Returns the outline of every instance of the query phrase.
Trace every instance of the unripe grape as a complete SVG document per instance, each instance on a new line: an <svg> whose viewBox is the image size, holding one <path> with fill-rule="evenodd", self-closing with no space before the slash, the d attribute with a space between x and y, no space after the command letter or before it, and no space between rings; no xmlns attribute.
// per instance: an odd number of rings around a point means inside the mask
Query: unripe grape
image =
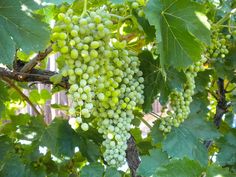
<svg viewBox="0 0 236 177"><path fill-rule="evenodd" d="M77 59L79 54L78 55L78 50L77 49L73 49L72 48L71 53L70 55L72 59Z"/></svg>
<svg viewBox="0 0 236 177"><path fill-rule="evenodd" d="M88 124L87 123L83 123L81 124L81 128L83 131L87 131L89 128Z"/></svg>

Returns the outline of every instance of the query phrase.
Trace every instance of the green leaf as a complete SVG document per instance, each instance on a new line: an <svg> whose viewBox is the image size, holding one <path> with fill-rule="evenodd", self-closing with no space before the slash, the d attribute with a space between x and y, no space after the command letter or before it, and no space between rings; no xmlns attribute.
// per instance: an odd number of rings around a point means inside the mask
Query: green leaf
<svg viewBox="0 0 236 177"><path fill-rule="evenodd" d="M34 89L36 90L32 90L29 94L29 97L30 101L34 102L32 103L37 103L40 99L40 95L37 89Z"/></svg>
<svg viewBox="0 0 236 177"><path fill-rule="evenodd" d="M206 177L218 177L216 176L225 177L234 177L236 176L235 172L234 174L230 172L228 168L223 168L220 166L215 165L217 164L213 164L209 166L208 165L206 173Z"/></svg>
<svg viewBox="0 0 236 177"><path fill-rule="evenodd" d="M218 142L217 143L220 149L216 157L217 160L219 164L223 166L228 165L234 165L236 162L236 150L235 152L236 146L236 131L235 129L231 129L231 131L224 136L225 137L220 138Z"/></svg>
<svg viewBox="0 0 236 177"><path fill-rule="evenodd" d="M74 154L74 150L78 141L80 141L80 138L69 125L67 120L64 120L59 118L55 118L52 123L48 126L41 138L40 141L40 145L42 146L46 146L51 151L53 155L58 156L56 157L65 156L72 157Z"/></svg>
<svg viewBox="0 0 236 177"><path fill-rule="evenodd" d="M233 128L234 124L234 113L230 112L226 113L225 116L224 122L226 122L227 123L229 127Z"/></svg>
<svg viewBox="0 0 236 177"><path fill-rule="evenodd" d="M181 126L187 129L196 137L203 140L213 140L219 138L221 135L218 130L214 125L212 122L206 121L205 116L205 114L196 114L192 117L191 115Z"/></svg>
<svg viewBox="0 0 236 177"><path fill-rule="evenodd" d="M21 48L28 53L31 51L38 51L44 49L46 45L49 41L49 32L47 28L47 25L41 22L37 19L32 16L27 15L26 12L21 10L21 4L19 1L11 0L0 0L0 26L5 26L1 31L6 35L3 39L7 40L1 40L1 46L8 44L9 45L6 52L9 57L12 56L13 49L17 48ZM0 62L7 65L12 64L14 57L8 58L4 58L6 54L0 52ZM15 42L9 42L11 38Z"/></svg>
<svg viewBox="0 0 236 177"><path fill-rule="evenodd" d="M40 92L39 94L39 92L36 88L35 90L32 90L29 94L29 99L34 103L41 104L41 105L45 104L47 100L51 99L51 95L49 91L45 89L42 89Z"/></svg>
<svg viewBox="0 0 236 177"><path fill-rule="evenodd" d="M2 163L3 164L0 170L0 176L3 177L25 177L24 173L25 171L25 166L18 155L16 154L10 154L5 158L4 159Z"/></svg>
<svg viewBox="0 0 236 177"><path fill-rule="evenodd" d="M159 168L156 173L156 177L199 177L203 171L203 170L198 162L185 158L183 159L177 159L179 160L174 159L170 161L171 162L166 165L162 166L162 168Z"/></svg>
<svg viewBox="0 0 236 177"><path fill-rule="evenodd" d="M121 173L119 171L118 172L116 168L112 167L108 167L105 172L104 177L121 177Z"/></svg>
<svg viewBox="0 0 236 177"><path fill-rule="evenodd" d="M210 74L212 74L212 70L206 70L202 72L198 72L197 77L195 79L195 86L196 84L195 92L201 92L205 91L207 86L210 81Z"/></svg>
<svg viewBox="0 0 236 177"><path fill-rule="evenodd" d="M140 17L136 16L137 19L139 24L141 25L147 37L148 38L145 40L149 41L153 41L155 38L155 28L149 24L148 20L146 18L142 17Z"/></svg>
<svg viewBox="0 0 236 177"><path fill-rule="evenodd" d="M44 177L46 176L46 172L45 167L41 166L43 167L38 167L36 168L32 166L34 165L28 165L27 167L26 165L25 176L28 177Z"/></svg>
<svg viewBox="0 0 236 177"><path fill-rule="evenodd" d="M157 144L162 142L164 138L163 134L164 133L160 131L159 126L159 121L156 121L154 125L151 129L150 136L151 134L153 144Z"/></svg>
<svg viewBox="0 0 236 177"><path fill-rule="evenodd" d="M34 10L41 8L42 7L33 0L19 0L19 2L22 3L20 4L25 6L29 9Z"/></svg>
<svg viewBox="0 0 236 177"><path fill-rule="evenodd" d="M164 152L163 152L159 149L153 149L151 150L150 151L150 156L141 156L141 163L138 168L137 170L137 174L143 176L143 177L147 177L151 176L157 172L159 168L162 168L162 166L168 163L169 159L168 160L168 155Z"/></svg>
<svg viewBox="0 0 236 177"><path fill-rule="evenodd" d="M88 159L89 162L93 162L97 160L98 159L100 155L99 146L96 144L91 140L83 138L82 137L78 143L81 154Z"/></svg>
<svg viewBox="0 0 236 177"><path fill-rule="evenodd" d="M199 161L202 165L206 165L208 161L208 155L207 150L191 132L187 129L182 126L178 127L180 128L175 128L168 134L166 138L163 142L163 150L167 152L169 156L173 157L178 158L188 157L190 159Z"/></svg>
<svg viewBox="0 0 236 177"><path fill-rule="evenodd" d="M166 79L163 75L163 72L160 67L159 65L159 61L158 59L154 59L152 55L149 51L144 51L138 55L141 62L140 69L142 70L144 79L144 101L143 108L145 112L149 112L151 110L151 106L153 102L157 97L160 92L160 100L161 104L165 104L167 102L169 93L173 90L175 89L181 91L186 80L186 78L183 72L179 72L175 69L173 68L169 68L166 72Z"/></svg>
<svg viewBox="0 0 236 177"><path fill-rule="evenodd" d="M124 2L124 0L111 0L109 1L115 4L123 4Z"/></svg>
<svg viewBox="0 0 236 177"><path fill-rule="evenodd" d="M154 60L152 54L148 51L143 51L139 56L141 63L140 67L143 73L144 81L144 101L143 108L145 112L149 112L151 110L151 106L153 102L157 97L157 96L160 91L159 81L162 80L162 76L160 73L159 68L159 64L158 60Z"/></svg>
<svg viewBox="0 0 236 177"><path fill-rule="evenodd" d="M161 65L172 66L176 68L185 68L193 62L195 62L201 59L201 55L204 50L204 43L209 44L210 42L210 37L209 24L205 15L201 12L203 7L196 3L190 1L184 0L169 1L157 0L150 0L147 4L145 11L146 16L150 24L155 26L156 30L157 40L159 44L159 50L161 57Z"/></svg>
<svg viewBox="0 0 236 177"><path fill-rule="evenodd" d="M15 43L9 36L7 32L4 28L1 27L0 30L0 36L1 40L0 45L0 63L2 63L8 66L12 65L12 62L14 59L15 52L16 48Z"/></svg>
<svg viewBox="0 0 236 177"><path fill-rule="evenodd" d="M9 99L6 85L0 80L0 94L1 92L0 97L0 119L1 117L1 113L5 108L5 101L7 101ZM1 27L0 29L1 31ZM1 36L1 32L0 34ZM0 44L1 46L1 42ZM0 52L1 54L1 50Z"/></svg>
<svg viewBox="0 0 236 177"><path fill-rule="evenodd" d="M59 84L62 80L62 75L60 74L56 74L50 77L50 81L54 83L52 84Z"/></svg>
<svg viewBox="0 0 236 177"><path fill-rule="evenodd" d="M42 2L51 3L52 4L59 5L66 2L70 4L74 2L74 0L42 0Z"/></svg>
<svg viewBox="0 0 236 177"><path fill-rule="evenodd" d="M81 169L80 177L103 177L104 169L104 167L99 163L92 163L86 166Z"/></svg>
<svg viewBox="0 0 236 177"><path fill-rule="evenodd" d="M46 89L42 89L40 93L41 98L46 102L47 100L51 99L51 95L49 91Z"/></svg>
<svg viewBox="0 0 236 177"><path fill-rule="evenodd" d="M0 138L0 162L3 160L5 155L9 152L13 151L14 149L13 144L11 140L11 139L4 135L1 135Z"/></svg>

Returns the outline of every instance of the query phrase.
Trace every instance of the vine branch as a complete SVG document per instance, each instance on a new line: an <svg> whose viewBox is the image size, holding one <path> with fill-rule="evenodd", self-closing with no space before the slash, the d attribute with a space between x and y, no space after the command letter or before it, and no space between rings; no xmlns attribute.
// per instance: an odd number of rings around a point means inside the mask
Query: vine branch
<svg viewBox="0 0 236 177"><path fill-rule="evenodd" d="M26 64L25 63L24 67L19 71L23 73L27 73L29 72L41 61L46 58L47 55L52 52L52 49L51 44L44 52L40 52L31 60Z"/></svg>
<svg viewBox="0 0 236 177"><path fill-rule="evenodd" d="M217 128L221 127L220 126L223 115L227 112L227 103L225 95L226 92L224 86L224 80L222 78L218 78L217 84L218 88L218 93L217 91L218 96L218 100L216 108L216 112L214 118L214 123Z"/></svg>
<svg viewBox="0 0 236 177"><path fill-rule="evenodd" d="M40 113L35 106L23 92L15 85L13 81L12 82L9 78L3 77L2 78L8 85L16 90L26 102L30 105L37 115L41 115Z"/></svg>
<svg viewBox="0 0 236 177"><path fill-rule="evenodd" d="M43 70L32 69L31 73L26 73L15 71L11 71L5 68L0 67L0 77L4 77L10 79L21 82L40 82L46 84L54 84L50 81L50 77L58 73L55 72ZM68 80L67 78L63 78L60 84L57 84L60 86L65 88L69 88L69 85L67 81Z"/></svg>
<svg viewBox="0 0 236 177"><path fill-rule="evenodd" d="M126 151L126 157L128 165L131 171L131 176L134 177L141 177L137 175L136 176L136 171L140 163L139 155L136 145L134 138L131 136L127 142L128 146L128 147Z"/></svg>

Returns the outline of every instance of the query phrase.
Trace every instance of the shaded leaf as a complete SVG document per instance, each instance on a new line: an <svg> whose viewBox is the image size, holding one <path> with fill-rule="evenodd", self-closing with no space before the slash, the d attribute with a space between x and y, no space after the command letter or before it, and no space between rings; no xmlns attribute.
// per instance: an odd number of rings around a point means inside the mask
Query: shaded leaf
<svg viewBox="0 0 236 177"><path fill-rule="evenodd" d="M7 89L7 87L0 79L0 94L1 92L0 97L0 119L1 117L1 113L5 108L5 101L9 100ZM1 27L0 29L1 31ZM1 42L0 44L1 46ZM0 52L1 54L1 50Z"/></svg>
<svg viewBox="0 0 236 177"><path fill-rule="evenodd" d="M182 158L187 157L190 159L199 161L202 165L206 165L208 161L208 155L207 150L199 140L187 129L182 126L178 127L180 128L175 128L168 134L166 138L163 142L163 150L167 152L169 156L177 158Z"/></svg>
<svg viewBox="0 0 236 177"><path fill-rule="evenodd" d="M76 146L77 141L80 141L80 137L78 137L78 136L70 126L67 121L68 120L58 119L60 118L55 118L53 121L46 129L40 140L40 145L42 146L46 146L51 151L53 155L60 157L61 156L67 156L72 157L74 154L74 150Z"/></svg>
<svg viewBox="0 0 236 177"><path fill-rule="evenodd" d="M214 177L218 176L223 177L235 177L236 175L236 174L231 173L228 168L223 168L220 166L218 166L214 164L213 164L209 166L208 165L206 173L206 177Z"/></svg>
<svg viewBox="0 0 236 177"><path fill-rule="evenodd" d="M104 167L99 163L91 163L91 164L84 166L81 170L80 177L103 177L104 169Z"/></svg>
<svg viewBox="0 0 236 177"><path fill-rule="evenodd" d="M157 144L162 142L164 138L163 134L164 133L160 131L159 127L159 123L157 120L151 130L150 135L151 135L153 144Z"/></svg>
<svg viewBox="0 0 236 177"><path fill-rule="evenodd" d="M99 146L96 144L91 140L83 138L81 138L80 141L78 141L79 148L82 155L88 159L88 161L92 162L96 161L99 157L100 155Z"/></svg>
<svg viewBox="0 0 236 177"><path fill-rule="evenodd" d="M24 173L25 171L25 166L18 155L16 154L9 154L9 155L5 157L2 163L3 164L0 170L0 176L5 177L25 177Z"/></svg>
<svg viewBox="0 0 236 177"><path fill-rule="evenodd" d="M232 130L223 137L218 140L217 143L219 147L219 151L216 157L217 160L219 164L223 166L228 165L234 165L236 162L236 150L235 152L236 146L236 130L234 129L230 129Z"/></svg>
<svg viewBox="0 0 236 177"><path fill-rule="evenodd" d="M51 3L52 4L59 5L66 2L70 4L75 1L73 0L42 0L42 2Z"/></svg>
<svg viewBox="0 0 236 177"><path fill-rule="evenodd" d="M169 93L173 90L175 89L181 91L186 80L186 78L183 72L179 72L175 69L173 68L169 68L166 72L166 80L163 75L163 71L161 69L159 65L159 61L158 59L154 59L152 55L149 51L144 51L138 55L141 62L140 69L142 70L144 79L144 101L143 108L145 112L149 112L151 110L151 106L153 102L157 97L160 92L160 100L161 104L165 104L167 102Z"/></svg>
<svg viewBox="0 0 236 177"><path fill-rule="evenodd" d="M141 163L138 168L137 170L137 174L143 176L143 177L147 177L151 176L157 172L159 168L162 168L162 166L168 163L169 159L168 160L168 155L164 152L163 152L159 149L154 149L150 150L150 155L142 156L141 157Z"/></svg>
<svg viewBox="0 0 236 177"><path fill-rule="evenodd" d="M1 161L3 160L5 155L9 152L13 151L14 149L13 144L11 139L4 135L1 135L0 138L0 161Z"/></svg>
<svg viewBox="0 0 236 177"><path fill-rule="evenodd" d="M201 174L203 170L199 163L196 161L190 160L186 158L177 160L176 159L172 160L166 165L162 166L162 168L159 168L156 173L156 177L197 177L201 176Z"/></svg>
<svg viewBox="0 0 236 177"><path fill-rule="evenodd" d="M121 173L119 171L118 172L116 168L112 167L108 167L105 172L104 177L121 177Z"/></svg>
<svg viewBox="0 0 236 177"><path fill-rule="evenodd" d="M181 126L187 129L196 137L203 140L213 140L219 138L221 135L218 130L213 123L213 122L206 121L205 116L205 114L198 113L200 114L196 114L192 117L191 115Z"/></svg>

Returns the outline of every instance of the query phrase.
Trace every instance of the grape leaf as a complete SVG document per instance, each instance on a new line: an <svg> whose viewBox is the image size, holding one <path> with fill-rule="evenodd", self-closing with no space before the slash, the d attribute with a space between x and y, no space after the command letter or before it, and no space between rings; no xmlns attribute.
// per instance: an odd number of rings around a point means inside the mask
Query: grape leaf
<svg viewBox="0 0 236 177"><path fill-rule="evenodd" d="M13 144L11 140L11 139L4 135L1 135L0 138L0 162L2 162L2 159L3 161L5 155L9 152L14 150Z"/></svg>
<svg viewBox="0 0 236 177"><path fill-rule="evenodd" d="M217 129L212 122L207 121L203 118L205 118L205 114L201 114L195 114L192 118L191 114L190 117L182 124L182 128L183 127L187 129L194 135L198 138L204 140L211 140L219 138L221 135Z"/></svg>
<svg viewBox="0 0 236 177"><path fill-rule="evenodd" d="M186 78L183 72L179 72L175 69L173 68L169 68L166 72L166 77L164 77L161 69L159 64L159 60L158 59L154 59L152 55L149 51L144 51L138 55L141 62L140 67L143 73L144 81L144 101L143 108L145 112L149 112L151 110L151 106L153 102L157 97L160 92L160 100L161 104L165 104L167 102L169 93L173 90L175 89L181 91L186 80Z"/></svg>
<svg viewBox="0 0 236 177"><path fill-rule="evenodd" d="M25 177L24 172L25 174L25 166L18 155L16 154L10 154L8 155L7 155L4 159L2 163L3 163L3 164L0 170L0 176L3 177Z"/></svg>
<svg viewBox="0 0 236 177"><path fill-rule="evenodd" d="M210 80L210 74L212 74L212 70L206 70L202 72L198 72L197 77L195 79L195 83L196 89L195 87L195 92L201 92L205 91L205 89Z"/></svg>
<svg viewBox="0 0 236 177"><path fill-rule="evenodd" d="M112 167L108 167L105 172L104 177L121 177L121 173L119 171L118 172L116 168Z"/></svg>
<svg viewBox="0 0 236 177"><path fill-rule="evenodd" d="M190 159L199 161L202 165L206 165L208 161L208 155L207 150L191 132L187 129L182 126L178 127L180 128L173 128L171 132L167 135L166 139L163 142L163 150L167 152L169 156L173 157L178 158L188 157Z"/></svg>
<svg viewBox="0 0 236 177"><path fill-rule="evenodd" d="M235 177L236 175L236 174L231 173L228 168L223 168L220 166L215 165L217 164L213 164L209 166L208 165L206 173L206 177L211 177L215 176L214 177L218 176L223 177Z"/></svg>
<svg viewBox="0 0 236 177"><path fill-rule="evenodd" d="M151 134L153 144L157 144L162 142L164 138L163 134L160 130L159 127L159 123L158 122L160 121L156 121L154 125L151 129L150 136Z"/></svg>
<svg viewBox="0 0 236 177"><path fill-rule="evenodd" d="M74 2L74 0L42 0L42 2L51 3L52 4L59 5L66 2L70 4Z"/></svg>
<svg viewBox="0 0 236 177"><path fill-rule="evenodd" d="M0 52L0 62L7 65L11 65L13 60L13 52L15 52L15 48L22 48L25 52L36 51L42 50L46 45L49 39L49 32L47 28L47 25L41 22L37 19L32 16L27 15L26 12L21 10L21 4L19 1L11 0L0 0L0 21L1 31L0 35L2 40L0 46L4 46L7 45L7 47L1 48L1 51L6 48L6 52Z"/></svg>
<svg viewBox="0 0 236 177"><path fill-rule="evenodd" d="M157 41L159 44L159 51L161 58L161 65L172 66L179 69L185 68L193 62L195 62L201 59L201 55L204 50L204 43L209 45L210 41L210 37L209 24L206 17L202 12L203 7L198 4L191 1L183 0L170 1L156 0L150 0L147 4L145 11L146 16L150 24L155 26L156 29Z"/></svg>
<svg viewBox="0 0 236 177"><path fill-rule="evenodd" d="M218 140L217 143L220 149L216 157L217 160L219 164L223 166L228 165L234 165L236 162L236 150L235 152L236 146L236 131L235 129L231 129L231 131L223 137Z"/></svg>
<svg viewBox="0 0 236 177"><path fill-rule="evenodd" d="M0 27L0 36L1 40L0 45L0 63L2 63L8 66L11 65L14 58L15 50L16 49L15 46L15 42L10 38L8 34L4 28Z"/></svg>
<svg viewBox="0 0 236 177"><path fill-rule="evenodd" d="M62 156L68 156L70 157L74 155L74 149L76 146L78 141L80 141L80 137L78 137L78 136L70 126L67 121L59 118L55 118L51 124L47 127L40 140L40 145L48 147L52 154L59 157Z"/></svg>
<svg viewBox="0 0 236 177"><path fill-rule="evenodd" d="M0 82L0 94L1 92L0 97L0 116L1 114L1 113L5 108L5 103L4 105L5 101L7 101L9 99L6 85L1 81ZM1 27L0 29L1 31ZM0 44L1 46L1 42ZM1 50L0 52L1 54ZM0 117L1 119L1 116Z"/></svg>
<svg viewBox="0 0 236 177"><path fill-rule="evenodd" d="M124 0L111 0L109 1L115 4L123 4L124 2Z"/></svg>
<svg viewBox="0 0 236 177"><path fill-rule="evenodd" d="M46 168L44 166L35 168L35 167L32 166L34 165L30 165L26 166L25 172L25 176L28 177L43 177L47 176L46 173Z"/></svg>
<svg viewBox="0 0 236 177"><path fill-rule="evenodd" d="M157 172L160 167L161 169L163 165L167 164L169 160L168 159L168 155L164 152L163 152L159 149L153 149L149 151L150 155L142 156L141 157L141 163L138 168L137 170L137 174L143 176L143 177L147 177L151 176Z"/></svg>
<svg viewBox="0 0 236 177"><path fill-rule="evenodd" d="M203 170L199 163L195 161L187 159L188 158L185 158L181 159L175 159L171 160L168 164L163 166L157 170L156 175L156 177L197 177L201 176L201 174Z"/></svg>
<svg viewBox="0 0 236 177"><path fill-rule="evenodd" d="M20 0L18 1L22 4L20 5L25 5L28 9L35 10L40 8L43 6L41 6L33 0Z"/></svg>
<svg viewBox="0 0 236 177"><path fill-rule="evenodd" d="M97 160L100 155L100 153L98 145L96 144L91 140L83 138L82 137L78 143L81 154L88 159L89 162L93 162Z"/></svg>
<svg viewBox="0 0 236 177"><path fill-rule="evenodd" d="M98 163L90 163L89 165L85 166L81 169L80 177L102 177L104 172L104 166L103 168L102 164Z"/></svg>
<svg viewBox="0 0 236 177"><path fill-rule="evenodd" d="M151 110L151 106L153 102L157 97L157 96L160 91L160 84L159 86L160 81L163 81L162 76L159 72L158 70L159 68L158 60L154 60L152 55L151 53L147 51L143 51L139 56L141 63L140 67L143 73L144 81L144 101L143 108L145 112L149 112Z"/></svg>

